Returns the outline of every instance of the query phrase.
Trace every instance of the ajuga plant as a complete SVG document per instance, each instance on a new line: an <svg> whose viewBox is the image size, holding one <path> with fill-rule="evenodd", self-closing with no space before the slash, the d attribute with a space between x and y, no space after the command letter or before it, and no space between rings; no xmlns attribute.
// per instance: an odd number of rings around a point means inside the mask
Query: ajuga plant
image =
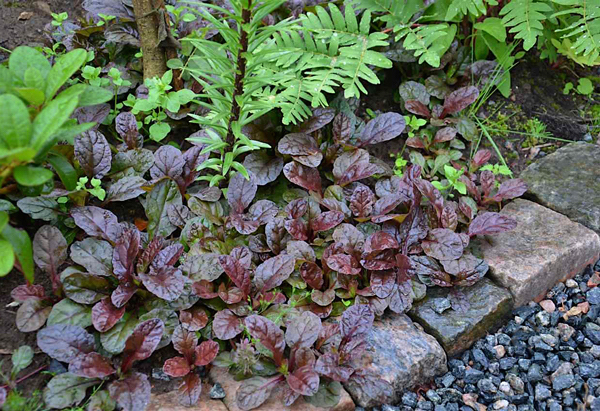
<svg viewBox="0 0 600 411"><path fill-rule="evenodd" d="M346 97L357 97L366 91L363 81L378 85L379 81L371 67L391 67L391 62L373 48L386 45L387 34L378 32L370 33L370 13L364 13L359 22L352 7L347 6L344 13L331 3L328 10L317 6L316 12L303 15L297 20L287 19L268 26L263 21L267 15L285 2L281 0L256 1L248 0L232 0L228 9L205 3L198 4L200 16L211 24L225 42L217 43L214 39L188 38L194 49L185 69L204 88L199 96L199 104L205 108L206 114L193 116L208 136L191 139L208 145L207 152L217 150L221 153L218 158L210 159L207 166L219 173L213 177L207 177L213 185L226 177L230 169L246 174L242 164L236 159L245 152L266 147L263 143L248 138L246 127L254 120L277 107L281 110L284 124L300 122L311 115L311 107L328 105L325 94L334 92L335 88L341 86L345 91Z"/></svg>

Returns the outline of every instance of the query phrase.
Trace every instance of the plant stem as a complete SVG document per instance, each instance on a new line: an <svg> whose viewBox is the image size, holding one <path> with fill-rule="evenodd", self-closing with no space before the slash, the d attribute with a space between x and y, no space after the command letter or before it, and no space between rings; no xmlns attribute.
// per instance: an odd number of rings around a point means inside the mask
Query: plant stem
<svg viewBox="0 0 600 411"><path fill-rule="evenodd" d="M40 367L37 369L22 377L18 379L14 382L15 386L21 382L32 376L45 369L46 367L47 369L47 365L43 365L45 366ZM9 386L9 384L5 384L7 385L0 386L0 388L8 388Z"/></svg>
<svg viewBox="0 0 600 411"><path fill-rule="evenodd" d="M234 84L234 91L232 97L232 101L231 116L229 120L226 141L228 145L225 149L226 152L233 150L233 146L235 142L235 138L232 127L233 122L239 121L240 111L240 107L237 101L237 97L243 94L244 81L247 61L245 55L248 49L248 34L243 27L251 22L251 15L252 1L248 0L248 8L244 8L242 11L242 22L240 26L240 47L238 51L236 67L237 66L236 74Z"/></svg>

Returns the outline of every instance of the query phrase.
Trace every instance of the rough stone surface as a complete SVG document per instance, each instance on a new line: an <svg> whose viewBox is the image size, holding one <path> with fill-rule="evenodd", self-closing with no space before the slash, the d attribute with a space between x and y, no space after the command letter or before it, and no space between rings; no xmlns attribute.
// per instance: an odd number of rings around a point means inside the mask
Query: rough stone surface
<svg viewBox="0 0 600 411"><path fill-rule="evenodd" d="M426 298L415 305L409 314L413 320L421 324L427 332L438 339L450 357L455 355L470 347L473 342L482 337L491 329L502 325L502 320L510 314L513 307L510 292L494 284L489 279L484 278L472 287L467 288L463 290L470 304L469 310L463 313L453 310L447 310L443 314L439 314L432 308L432 301L436 298L444 298L450 290L436 287L429 290Z"/></svg>
<svg viewBox="0 0 600 411"><path fill-rule="evenodd" d="M600 146L583 142L576 142L567 145L530 165L520 176L529 185L529 193L542 204L600 233L600 168L596 166L600 161Z"/></svg>
<svg viewBox="0 0 600 411"><path fill-rule="evenodd" d="M501 213L515 218L518 224L515 230L478 239L484 258L490 267L489 275L501 285L509 289L515 300L515 306L520 306L532 300L540 301L554 284L580 273L587 265L592 264L597 260L600 252L600 239L596 233L580 224L570 221L567 217L542 206L527 200L518 199L505 206Z"/></svg>
<svg viewBox="0 0 600 411"><path fill-rule="evenodd" d="M376 321L367 339L368 348L356 368L369 370L392 384L396 398L390 402L395 403L400 401L402 393L416 386L427 382L436 376L441 375L447 372L446 354L434 337L425 333L405 315L398 315L390 313ZM347 390L359 406L367 408L376 405L357 388L348 386Z"/></svg>
<svg viewBox="0 0 600 411"><path fill-rule="evenodd" d="M179 404L178 395L177 390L162 394L152 394L151 397L150 403L146 411L188 411L192 410L197 411L228 411L228 409L222 401L218 400L213 400L209 398L209 392L211 388L211 384L203 384L202 393L198 402L194 407L190 408Z"/></svg>
<svg viewBox="0 0 600 411"><path fill-rule="evenodd" d="M332 411L354 411L355 407L354 403L348 393L343 389L341 393L341 398L337 406L327 409L319 408L305 402L301 396L291 407L286 407L281 400L279 396L282 390L274 389L270 397L263 405L253 410L260 411L323 411L327 410ZM213 383L219 383L225 392L225 397L223 401L229 411L242 411L236 404L235 398L237 389L241 385L241 381L235 381L232 375L228 373L225 368L213 367L210 372L209 377ZM213 404L216 401L212 400Z"/></svg>

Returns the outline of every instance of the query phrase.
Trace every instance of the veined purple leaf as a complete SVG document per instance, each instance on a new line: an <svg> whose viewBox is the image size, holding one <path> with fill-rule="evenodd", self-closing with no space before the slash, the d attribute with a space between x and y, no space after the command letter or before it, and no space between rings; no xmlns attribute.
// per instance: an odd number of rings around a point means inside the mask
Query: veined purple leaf
<svg viewBox="0 0 600 411"><path fill-rule="evenodd" d="M182 294L184 287L184 278L180 269L170 266L162 266L156 269L151 266L149 274L142 273L138 274L144 285L150 292L167 301L174 301Z"/></svg>
<svg viewBox="0 0 600 411"><path fill-rule="evenodd" d="M371 144L375 144L387 141L397 137L404 131L406 124L404 117L400 114L392 112L388 112L377 116L376 118L368 122L360 136L359 143L361 147Z"/></svg>
<svg viewBox="0 0 600 411"><path fill-rule="evenodd" d="M56 277L59 266L67 259L67 242L58 228L50 225L43 225L36 233L33 240L33 257L38 267Z"/></svg>
<svg viewBox="0 0 600 411"><path fill-rule="evenodd" d="M122 380L118 380L111 383L108 388L111 398L125 411L132 411L145 410L150 402L150 398L151 386L146 375L134 371L134 373Z"/></svg>
<svg viewBox="0 0 600 411"><path fill-rule="evenodd" d="M129 370L134 361L146 359L152 354L159 344L164 332L164 322L156 317L138 324L126 342L123 354L123 361L120 369L124 372Z"/></svg>
<svg viewBox="0 0 600 411"><path fill-rule="evenodd" d="M125 313L125 307L119 308L115 307L110 300L110 298L105 298L96 303L92 309L92 323L95 329L100 332L105 332L109 330L122 318Z"/></svg>
<svg viewBox="0 0 600 411"><path fill-rule="evenodd" d="M90 353L79 355L71 361L68 368L69 372L75 375L88 378L105 378L117 372L116 371L108 359L95 352L90 352Z"/></svg>
<svg viewBox="0 0 600 411"><path fill-rule="evenodd" d="M218 339L223 340L227 340L231 339L235 337L243 331L242 319L237 316L229 309L225 309L216 313L213 322L213 331Z"/></svg>
<svg viewBox="0 0 600 411"><path fill-rule="evenodd" d="M309 134L313 132L322 128L333 120L335 115L335 109L330 107L319 107L314 109L311 117L303 123L300 127L300 131L303 133Z"/></svg>
<svg viewBox="0 0 600 411"><path fill-rule="evenodd" d="M318 391L319 383L319 375L314 371L313 367L305 366L297 369L293 372L287 375L287 381L290 388L301 395L312 396Z"/></svg>
<svg viewBox="0 0 600 411"><path fill-rule="evenodd" d="M263 346L273 353L275 364L279 366L282 363L284 351L286 345L283 332L276 324L264 317L257 315L252 315L245 318L245 324L250 334L253 338L258 339Z"/></svg>
<svg viewBox="0 0 600 411"><path fill-rule="evenodd" d="M295 161L308 167L316 167L321 163L323 156L315 139L310 135L302 133L292 133L284 136L278 143L278 149L281 154L291 155Z"/></svg>
<svg viewBox="0 0 600 411"><path fill-rule="evenodd" d="M293 161L284 166L283 170L284 174L289 181L309 191L321 192L321 178L317 169L306 166Z"/></svg>
<svg viewBox="0 0 600 411"><path fill-rule="evenodd" d="M139 252L141 240L140 233L135 227L124 231L122 235L116 243L114 248L112 262L114 275L122 282L128 280L132 275L134 271L136 258Z"/></svg>
<svg viewBox="0 0 600 411"><path fill-rule="evenodd" d="M254 177L251 173L249 181L240 173L236 173L230 180L227 196L228 203L235 213L240 214L248 207L256 195L257 189L257 184Z"/></svg>
<svg viewBox="0 0 600 411"><path fill-rule="evenodd" d="M421 244L425 253L429 256L441 260L454 260L459 258L463 255L464 247L463 243L458 234L450 230L442 228L440 228L429 231L429 240L423 241Z"/></svg>
<svg viewBox="0 0 600 411"><path fill-rule="evenodd" d="M115 121L115 126L116 130L119 135L123 140L129 149L134 149L139 147L138 141L139 134L138 132L137 121L133 113L129 112L122 112L116 116Z"/></svg>
<svg viewBox="0 0 600 411"><path fill-rule="evenodd" d="M85 207L79 207L71 209L71 215L75 222L75 224L85 231L89 235L93 237L99 237L114 243L121 237L122 228L118 222L117 217L110 211L94 206L87 206Z"/></svg>
<svg viewBox="0 0 600 411"><path fill-rule="evenodd" d="M512 230L517 226L517 221L510 217L502 214L491 212L486 212L477 216L470 224L468 234L472 237L476 235L490 235Z"/></svg>
<svg viewBox="0 0 600 411"><path fill-rule="evenodd" d="M255 175L257 185L262 186L270 183L276 180L283 170L283 159L279 157L273 157L262 151L255 151L248 154L244 160L243 165L248 171Z"/></svg>
<svg viewBox="0 0 600 411"><path fill-rule="evenodd" d="M103 134L96 130L89 130L76 137L74 143L74 150L75 156L88 177L100 179L110 171L112 159L111 149L106 139Z"/></svg>
<svg viewBox="0 0 600 411"><path fill-rule="evenodd" d="M294 318L287 324L287 328L285 334L285 340L288 346L297 349L302 347L311 348L318 338L322 327L320 318L308 311L305 311Z"/></svg>
<svg viewBox="0 0 600 411"><path fill-rule="evenodd" d="M37 343L39 348L51 357L59 361L68 363L74 360L77 356L94 351L95 347L94 338L82 328L74 325L57 324L45 328L39 331L37 335Z"/></svg>
<svg viewBox="0 0 600 411"><path fill-rule="evenodd" d="M169 177L174 179L182 174L185 163L184 158L180 150L170 145L163 145L154 154L154 164L150 170L151 177L154 179L158 179L164 177Z"/></svg>
<svg viewBox="0 0 600 411"><path fill-rule="evenodd" d="M267 260L257 267L255 273L255 279L257 287L263 291L268 291L279 286L291 275L294 270L295 262L295 258L289 255L280 254Z"/></svg>

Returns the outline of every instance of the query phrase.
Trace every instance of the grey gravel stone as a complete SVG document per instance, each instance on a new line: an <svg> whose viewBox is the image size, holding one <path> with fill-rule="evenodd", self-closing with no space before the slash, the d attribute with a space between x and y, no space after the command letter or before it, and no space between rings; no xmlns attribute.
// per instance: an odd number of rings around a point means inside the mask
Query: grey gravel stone
<svg viewBox="0 0 600 411"><path fill-rule="evenodd" d="M209 393L210 398L213 399L221 399L225 398L226 394L224 390L221 385L222 384L216 383L215 383L211 389Z"/></svg>
<svg viewBox="0 0 600 411"><path fill-rule="evenodd" d="M552 384L552 388L555 390L561 391L568 388L572 387L575 383L575 379L573 375L561 375L553 379Z"/></svg>
<svg viewBox="0 0 600 411"><path fill-rule="evenodd" d="M551 393L550 389L546 386L540 383L538 383L535 388L535 399L538 401L543 401L551 397Z"/></svg>

